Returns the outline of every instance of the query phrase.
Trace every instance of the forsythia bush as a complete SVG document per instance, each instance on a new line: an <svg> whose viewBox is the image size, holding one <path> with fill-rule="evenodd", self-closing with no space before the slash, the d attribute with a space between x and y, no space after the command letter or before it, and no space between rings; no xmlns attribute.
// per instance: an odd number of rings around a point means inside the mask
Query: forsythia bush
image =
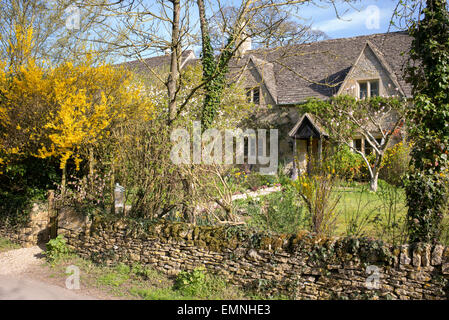
<svg viewBox="0 0 449 320"><path fill-rule="evenodd" d="M16 65L0 60L0 166L19 158L32 156L42 158L59 157L61 169L65 168L67 161L72 158L78 168L83 158L83 153L90 147L108 137L108 131L115 122L130 117L150 118L153 110L153 105L144 98L143 86L133 81L130 73L106 64L94 65L92 56L88 56L77 62L66 62L53 67L43 62L36 61L30 54L34 45L32 29L21 29L17 26L17 38L15 46L10 50L20 50L23 57Z"/></svg>

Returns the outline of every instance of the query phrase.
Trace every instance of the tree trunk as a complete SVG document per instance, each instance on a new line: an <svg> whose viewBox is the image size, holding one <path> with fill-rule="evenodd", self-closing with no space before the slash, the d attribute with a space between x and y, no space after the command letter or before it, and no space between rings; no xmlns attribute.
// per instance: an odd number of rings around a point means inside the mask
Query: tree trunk
<svg viewBox="0 0 449 320"><path fill-rule="evenodd" d="M375 169L374 168L370 181L370 191L375 192L377 191L378 185L378 180L379 172Z"/></svg>
<svg viewBox="0 0 449 320"><path fill-rule="evenodd" d="M62 170L62 175L61 188L61 192L64 198L65 195L67 178L67 166L65 163L64 166Z"/></svg>
<svg viewBox="0 0 449 320"><path fill-rule="evenodd" d="M175 120L176 116L177 108L176 100L177 94L177 87L179 79L179 72L180 74L179 65L180 65L179 60L181 57L181 50L179 41L179 37L180 29L179 31L180 17L180 0L173 0L173 19L172 24L171 47L170 74L168 79L167 86L169 98L169 123L171 123Z"/></svg>
<svg viewBox="0 0 449 320"><path fill-rule="evenodd" d="M110 183L112 199L111 214L114 215L115 213L115 171L114 160L112 160L111 163L111 179Z"/></svg>
<svg viewBox="0 0 449 320"><path fill-rule="evenodd" d="M90 146L89 149L89 186L90 192L94 193L94 182L95 184L94 177L94 172L95 164L94 151L92 146Z"/></svg>

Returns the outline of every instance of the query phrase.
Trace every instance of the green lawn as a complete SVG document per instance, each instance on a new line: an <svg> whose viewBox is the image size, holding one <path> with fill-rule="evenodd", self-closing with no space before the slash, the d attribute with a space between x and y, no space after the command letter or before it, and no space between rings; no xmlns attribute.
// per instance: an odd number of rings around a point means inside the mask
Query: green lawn
<svg viewBox="0 0 449 320"><path fill-rule="evenodd" d="M338 214L335 234L340 235L367 236L381 239L385 241L397 243L404 240L404 224L406 213L405 194L403 189L381 184L377 192L370 192L368 184L357 184L350 187L337 187L334 192L340 199L337 209Z"/></svg>
<svg viewBox="0 0 449 320"><path fill-rule="evenodd" d="M405 197L404 190L381 182L376 193L369 191L369 185L365 183L340 184L334 187L333 195L334 199L340 199L336 208L336 221L333 234L337 236L345 236L370 237L380 239L392 243L405 242L405 232L404 223L406 214ZM251 225L255 225L260 228L266 228L275 232L291 232L292 216L297 220L305 215L305 206L302 215L292 207L304 204L300 201L284 203L289 197L285 194L281 196L281 191L278 196L273 194L261 197L258 201L238 200L236 204L239 211L247 213L246 221ZM304 218L303 222L296 224L293 229L302 228L308 229L307 222ZM264 227L263 223L268 221L269 225ZM261 212L260 207L268 208ZM271 223L275 218L277 224ZM267 219L263 219L266 215Z"/></svg>

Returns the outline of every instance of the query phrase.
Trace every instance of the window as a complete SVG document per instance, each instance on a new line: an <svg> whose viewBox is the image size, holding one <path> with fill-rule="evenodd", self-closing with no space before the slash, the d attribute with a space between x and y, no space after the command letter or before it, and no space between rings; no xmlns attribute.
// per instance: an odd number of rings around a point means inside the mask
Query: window
<svg viewBox="0 0 449 320"><path fill-rule="evenodd" d="M369 81L358 82L359 88L359 98L362 99L369 97L379 96L379 80L373 80Z"/></svg>
<svg viewBox="0 0 449 320"><path fill-rule="evenodd" d="M370 84L370 96L372 97L379 96L379 82L377 81L371 81Z"/></svg>
<svg viewBox="0 0 449 320"><path fill-rule="evenodd" d="M246 92L247 96L247 102L249 103L260 104L260 87L257 87L253 88L248 88Z"/></svg>
<svg viewBox="0 0 449 320"><path fill-rule="evenodd" d="M372 153L373 152L373 148L369 142L365 140L365 149L364 151L365 155L368 155Z"/></svg>
<svg viewBox="0 0 449 320"><path fill-rule="evenodd" d="M366 82L362 82L364 83L359 83L359 97L360 99L364 99L368 97L368 83Z"/></svg>
<svg viewBox="0 0 449 320"><path fill-rule="evenodd" d="M354 144L353 142L354 148L358 151L362 151L362 139L354 139Z"/></svg>
<svg viewBox="0 0 449 320"><path fill-rule="evenodd" d="M374 149L366 139L363 139L364 145L362 151L362 138L358 139L354 139L353 141L353 145L356 150L359 151L363 152L366 155L372 154ZM375 139L379 145L381 144L382 140L381 138L377 138Z"/></svg>
<svg viewBox="0 0 449 320"><path fill-rule="evenodd" d="M259 103L260 105L260 88L258 87L253 89L253 103L258 105Z"/></svg>

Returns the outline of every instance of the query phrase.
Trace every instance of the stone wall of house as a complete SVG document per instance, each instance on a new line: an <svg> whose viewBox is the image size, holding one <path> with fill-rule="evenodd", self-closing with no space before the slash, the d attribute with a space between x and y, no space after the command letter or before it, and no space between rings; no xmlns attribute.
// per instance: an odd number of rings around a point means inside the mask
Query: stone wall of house
<svg viewBox="0 0 449 320"><path fill-rule="evenodd" d="M220 227L196 226L182 223L162 222L146 225L121 221L105 221L101 220L87 221L80 217L77 224L61 222L58 233L64 235L70 247L84 257L108 264L121 262L130 264L137 263L153 267L168 274L176 274L182 270L191 270L202 265L213 273L224 277L236 285L258 289L271 294L283 294L300 299L446 299L448 294L449 262L449 248L438 245L420 244L410 246L390 247L372 239L338 238L320 239L306 232L295 235L273 235L249 232L239 227Z"/></svg>
<svg viewBox="0 0 449 320"><path fill-rule="evenodd" d="M38 244L48 242L50 235L50 215L46 204L42 204L34 203L32 207L28 222L24 225L12 225L7 222L9 221L0 221L0 237L8 239L13 242L26 247L34 246Z"/></svg>

